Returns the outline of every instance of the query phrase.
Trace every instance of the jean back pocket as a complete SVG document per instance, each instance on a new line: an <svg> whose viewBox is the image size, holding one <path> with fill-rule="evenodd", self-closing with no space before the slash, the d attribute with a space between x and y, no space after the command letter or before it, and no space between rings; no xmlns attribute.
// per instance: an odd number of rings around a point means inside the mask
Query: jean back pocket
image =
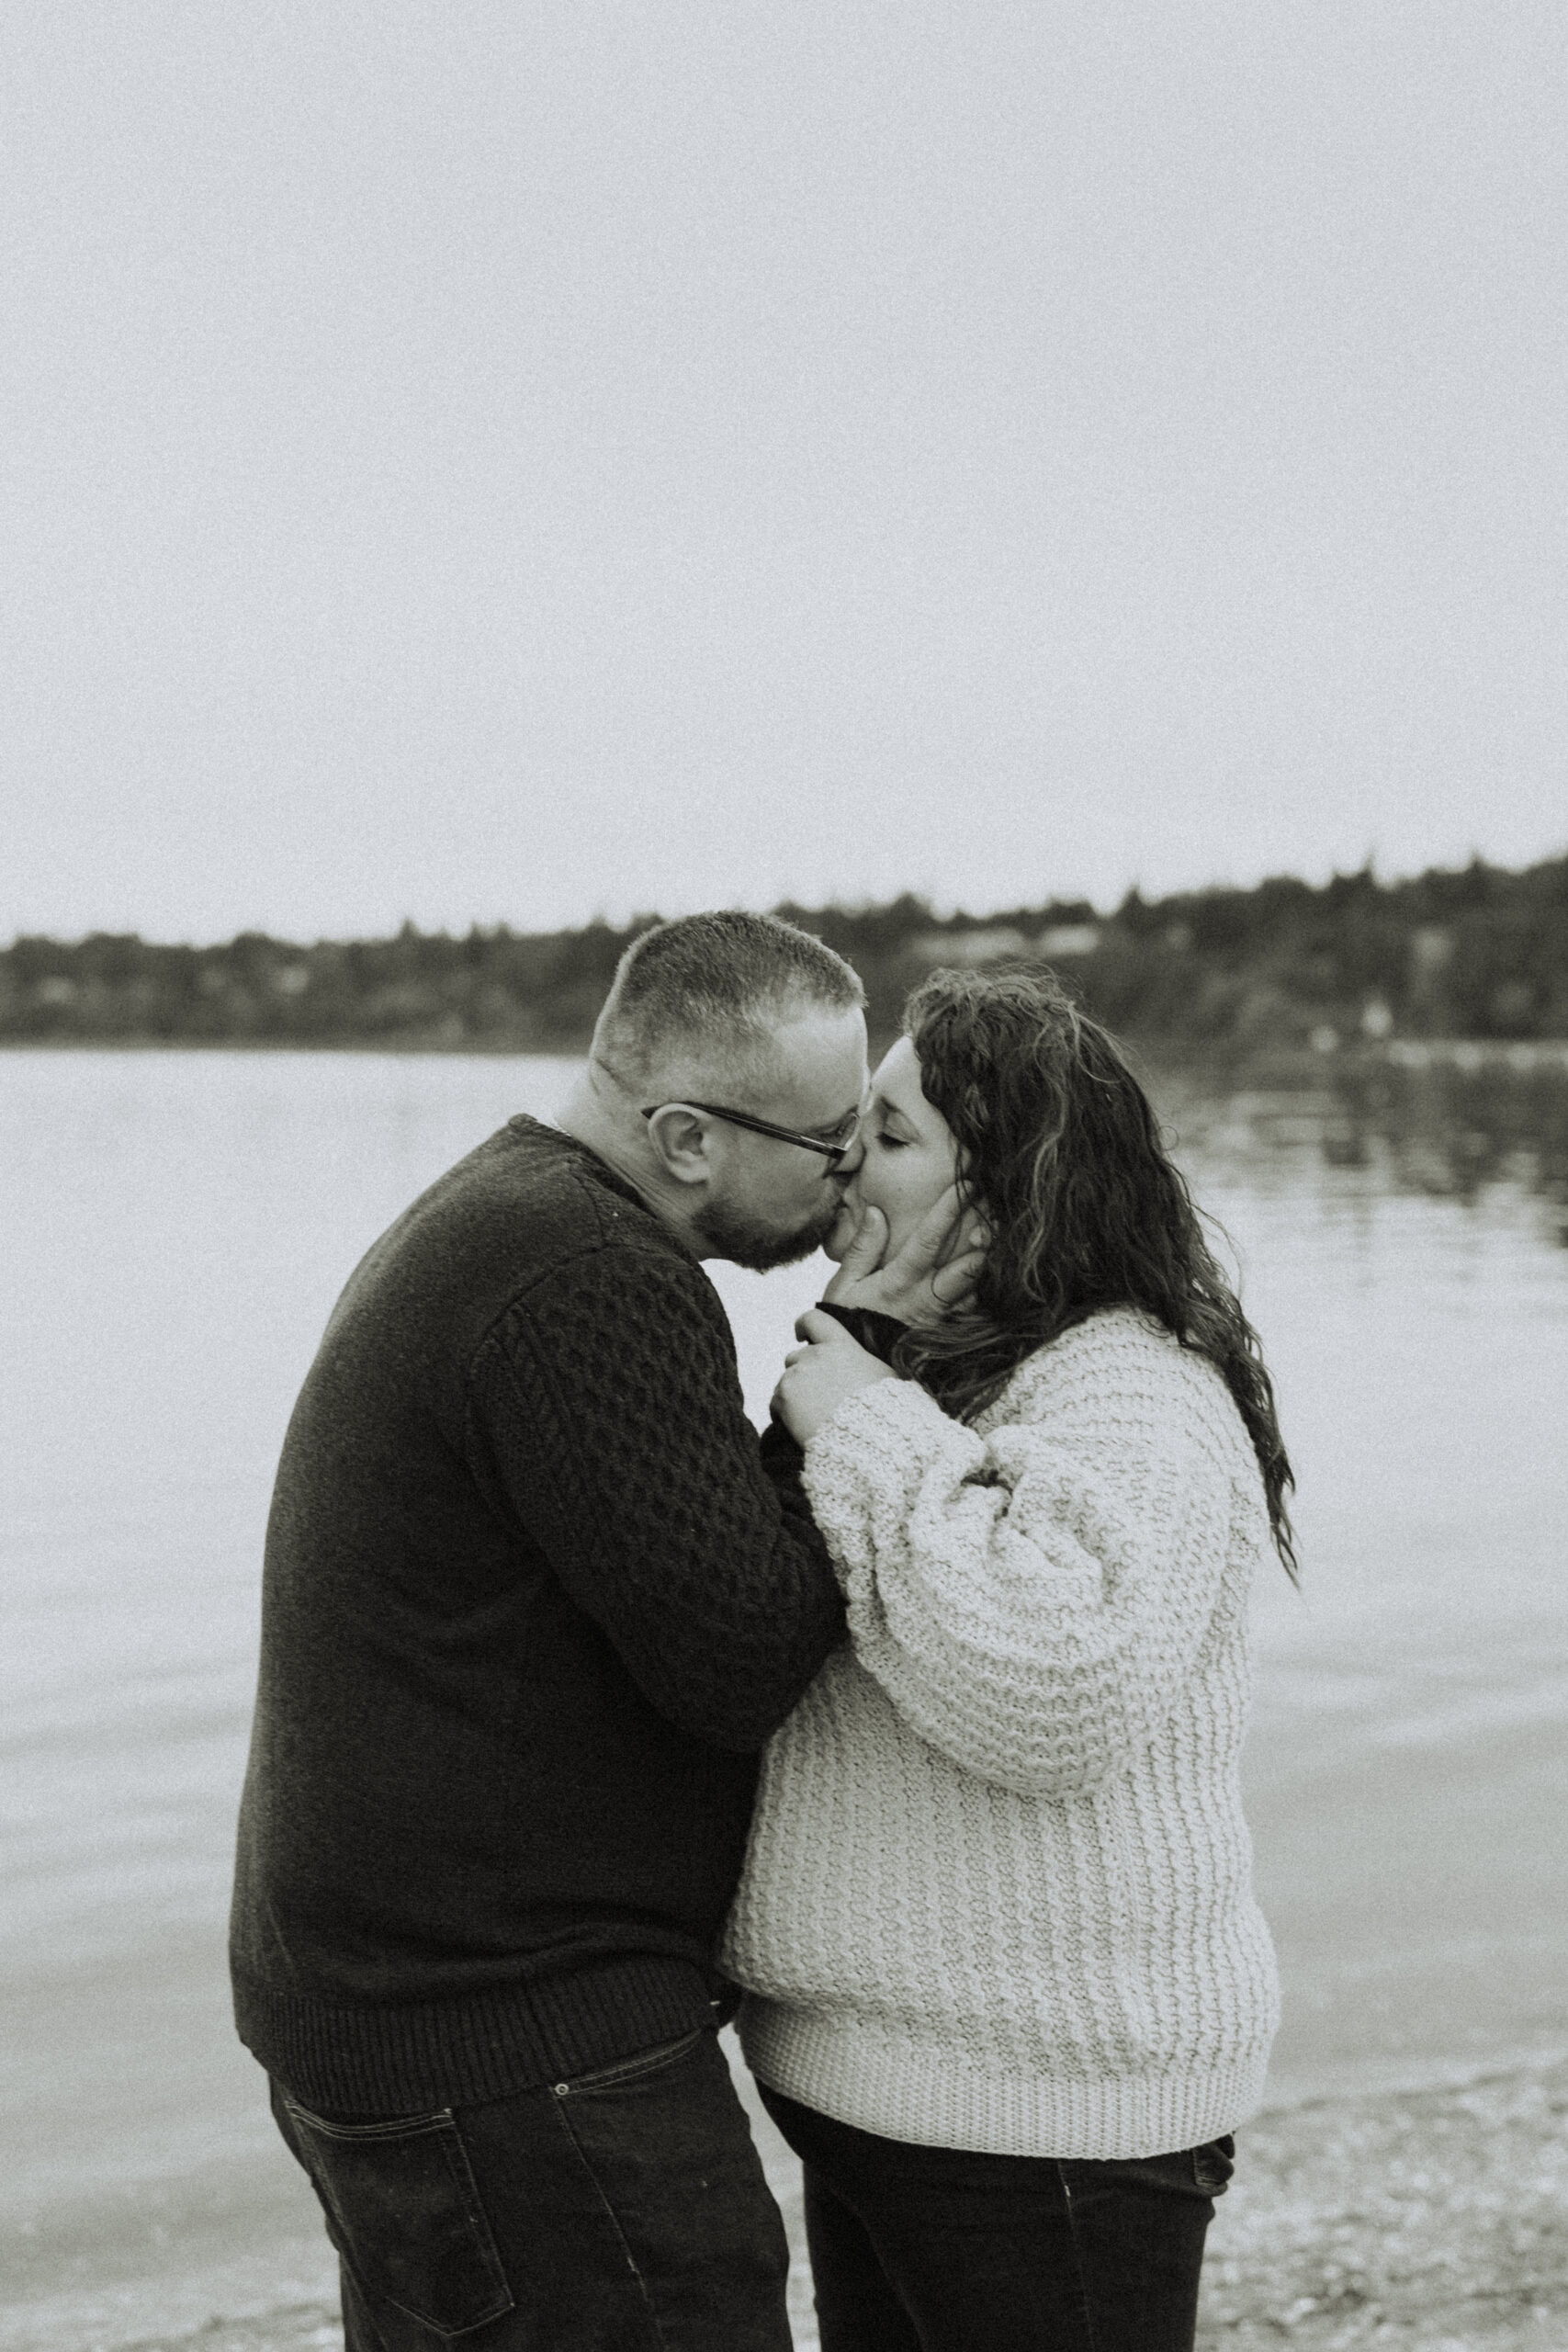
<svg viewBox="0 0 1568 2352"><path fill-rule="evenodd" d="M457 2338L512 2310L513 2302L457 2121L450 2109L416 2117L349 2124L321 2118L283 2094L291 2133L327 2213L333 2240L364 2292L373 2300L385 2300L442 2337Z"/></svg>

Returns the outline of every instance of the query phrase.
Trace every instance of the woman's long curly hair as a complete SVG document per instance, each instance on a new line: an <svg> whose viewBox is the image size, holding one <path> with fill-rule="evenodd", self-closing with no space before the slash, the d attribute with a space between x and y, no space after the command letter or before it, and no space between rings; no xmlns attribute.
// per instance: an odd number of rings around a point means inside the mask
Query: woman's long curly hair
<svg viewBox="0 0 1568 2352"><path fill-rule="evenodd" d="M1154 1111L1117 1043L1081 1012L1046 968L934 971L907 1001L903 1023L919 1061L922 1089L959 1144L961 1190L986 1219L992 1238L971 1311L942 1327L906 1333L894 1357L896 1368L921 1382L955 1418L971 1418L994 1400L1017 1365L1034 1350L1104 1307L1137 1307L1220 1371L1247 1429L1260 1465L1275 1545L1293 1578L1298 1569L1285 1494L1294 1484L1258 1340L1209 1248L1185 1181L1165 1153Z"/></svg>

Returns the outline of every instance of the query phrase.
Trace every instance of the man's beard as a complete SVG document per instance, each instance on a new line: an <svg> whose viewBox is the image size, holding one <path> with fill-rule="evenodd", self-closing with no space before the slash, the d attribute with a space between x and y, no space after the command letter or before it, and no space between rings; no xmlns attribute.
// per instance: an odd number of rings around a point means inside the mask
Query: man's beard
<svg viewBox="0 0 1568 2352"><path fill-rule="evenodd" d="M695 1231L716 1255L749 1270L762 1272L802 1261L816 1252L832 1231L841 1209L841 1194L835 1193L807 1222L793 1231L782 1234L730 1204L709 1199L693 1220Z"/></svg>

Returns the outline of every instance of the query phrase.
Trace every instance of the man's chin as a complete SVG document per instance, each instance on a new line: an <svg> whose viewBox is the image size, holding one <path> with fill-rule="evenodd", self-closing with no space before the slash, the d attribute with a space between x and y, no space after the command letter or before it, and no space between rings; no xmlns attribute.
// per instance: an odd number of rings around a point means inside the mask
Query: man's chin
<svg viewBox="0 0 1568 2352"><path fill-rule="evenodd" d="M750 1271L765 1273L785 1266L800 1263L817 1253L821 1244L814 1238L803 1239L796 1238L765 1241L760 1238L749 1246L744 1254L739 1249L726 1253L733 1262Z"/></svg>
<svg viewBox="0 0 1568 2352"><path fill-rule="evenodd" d="M802 1261L824 1249L837 1235L842 1213L837 1206L829 1216L819 1215L792 1233L782 1234L709 1202L695 1222L698 1233L718 1257L760 1274Z"/></svg>

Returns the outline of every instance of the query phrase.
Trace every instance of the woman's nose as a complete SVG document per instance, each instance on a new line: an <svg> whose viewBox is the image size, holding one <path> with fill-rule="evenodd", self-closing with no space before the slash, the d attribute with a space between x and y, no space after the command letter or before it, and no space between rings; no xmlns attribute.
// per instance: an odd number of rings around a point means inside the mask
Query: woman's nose
<svg viewBox="0 0 1568 2352"><path fill-rule="evenodd" d="M836 1163L833 1172L842 1180L851 1180L857 1174L865 1159L865 1147L859 1131Z"/></svg>

